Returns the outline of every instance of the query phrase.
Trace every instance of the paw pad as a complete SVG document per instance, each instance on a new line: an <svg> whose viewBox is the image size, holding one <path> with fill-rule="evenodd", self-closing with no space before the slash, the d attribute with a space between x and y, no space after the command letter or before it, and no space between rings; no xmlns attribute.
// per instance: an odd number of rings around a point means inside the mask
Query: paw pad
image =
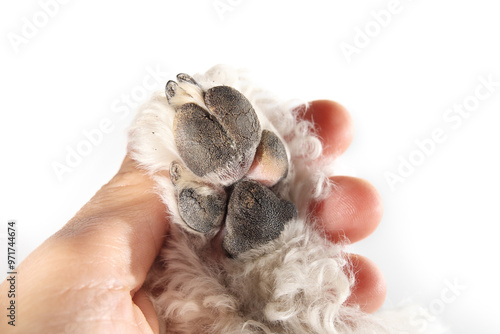
<svg viewBox="0 0 500 334"><path fill-rule="evenodd" d="M295 218L297 214L295 206L291 202L280 199L269 189L257 182L244 180L237 183L234 188L229 200L226 222L226 226L227 232L223 241L223 247L230 254L234 256L272 240L278 238L286 223Z"/></svg>
<svg viewBox="0 0 500 334"><path fill-rule="evenodd" d="M251 104L240 92L229 86L217 86L203 91L194 79L185 74L178 74L179 83L168 81L165 91L169 102L174 108L176 112L174 120L174 133L176 145L179 153L187 167L199 177L216 176L218 182L228 185L242 178L248 171L253 161L254 155L261 138L261 130L258 118Z"/></svg>
<svg viewBox="0 0 500 334"><path fill-rule="evenodd" d="M226 209L226 194L224 190L216 187L211 184L201 182L194 177L177 162L174 161L170 167L170 178L176 189L179 212L182 219L189 227L198 232L207 233L213 229L221 225Z"/></svg>
<svg viewBox="0 0 500 334"><path fill-rule="evenodd" d="M175 110L173 129L177 150L184 166L179 162L173 162L170 169L171 180L175 186L180 214L186 225L197 232L208 233L215 230L225 221L226 234L223 241L223 246L230 255L234 256L277 238L287 222L296 217L296 208L291 202L280 199L269 188L287 176L288 168L288 159L285 146L278 136L271 131L262 129L257 115L253 107L243 94L230 86L217 86L204 90L193 78L186 74L179 74L176 82L171 80L166 84L165 93L169 103Z"/></svg>

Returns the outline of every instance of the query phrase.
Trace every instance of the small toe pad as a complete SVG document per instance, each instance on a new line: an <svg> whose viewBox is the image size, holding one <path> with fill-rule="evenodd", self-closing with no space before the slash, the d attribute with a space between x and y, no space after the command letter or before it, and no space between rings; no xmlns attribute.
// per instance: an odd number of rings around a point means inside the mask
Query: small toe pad
<svg viewBox="0 0 500 334"><path fill-rule="evenodd" d="M287 175L288 171L288 159L285 147L283 143L277 135L271 131L267 130L263 130L261 140L257 148L254 160L247 177L251 179L259 182L269 187L271 187L277 183Z"/></svg>
<svg viewBox="0 0 500 334"><path fill-rule="evenodd" d="M174 161L170 167L170 178L176 189L179 212L181 217L187 226L198 232L207 233L213 229L221 225L225 214L227 198L225 191L210 184L201 183L193 179L192 175L182 167L180 163Z"/></svg>
<svg viewBox="0 0 500 334"><path fill-rule="evenodd" d="M183 188L178 195L178 203L181 216L188 226L197 231L203 233L208 233L215 227L220 225L224 217L226 201L226 197L218 194L206 195L194 188Z"/></svg>

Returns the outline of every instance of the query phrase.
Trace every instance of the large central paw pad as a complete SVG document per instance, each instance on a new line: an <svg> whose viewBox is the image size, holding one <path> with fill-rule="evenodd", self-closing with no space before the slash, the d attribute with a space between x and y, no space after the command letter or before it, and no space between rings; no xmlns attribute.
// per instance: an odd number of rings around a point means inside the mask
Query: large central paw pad
<svg viewBox="0 0 500 334"><path fill-rule="evenodd" d="M259 120L250 102L238 91L228 86L217 86L203 91L192 78L185 74L178 74L179 84L169 80L166 87L166 94L170 104L175 108L174 131L175 141L179 152L186 166L195 174L200 177L216 177L221 184L231 184L245 175L250 167L254 157L255 151L260 141L261 131Z"/></svg>
<svg viewBox="0 0 500 334"><path fill-rule="evenodd" d="M277 238L287 222L296 217L296 208L291 202L278 198L274 192L266 187L273 186L285 177L288 171L288 159L285 146L278 136L271 131L262 129L257 115L253 107L243 94L230 86L217 86L204 90L193 78L186 74L179 74L176 81L168 81L165 91L168 101L176 112L173 127L176 146L183 163L173 162L170 169L171 180L176 190L179 210L181 217L189 228L198 232L207 233L216 231L225 224L227 231L222 245L230 255L234 256Z"/></svg>

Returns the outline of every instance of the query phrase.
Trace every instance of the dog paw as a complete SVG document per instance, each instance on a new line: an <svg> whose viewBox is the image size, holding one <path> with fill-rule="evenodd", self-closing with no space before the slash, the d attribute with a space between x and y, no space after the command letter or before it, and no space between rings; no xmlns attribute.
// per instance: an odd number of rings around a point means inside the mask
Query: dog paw
<svg viewBox="0 0 500 334"><path fill-rule="evenodd" d="M262 130L258 117L252 105L242 93L230 86L216 86L205 90L188 74L179 74L176 82L171 80L166 84L165 93L169 104L175 111L173 130L176 147L182 162L174 161L170 167L170 177L175 188L180 216L188 227L196 232L207 233L216 233L221 227L226 229L223 241L223 247L230 256L235 257L244 252L278 238L286 223L295 218L297 214L294 204L280 198L269 188L284 179L288 172L288 159L285 146L279 137L269 129Z"/></svg>
<svg viewBox="0 0 500 334"><path fill-rule="evenodd" d="M150 296L157 313L162 333L208 333L394 333L381 327L383 322L361 312L359 306L346 304L356 279L342 244L333 243L309 221L307 212L311 202L329 194L330 167L322 163L311 163L323 150L310 122L301 119L293 105L276 100L270 93L255 87L241 71L233 71L223 66L217 66L195 79L185 73L166 83L165 92L155 93L149 102L143 105L130 131L129 147L131 155L156 180L158 193L168 209L170 226L168 237L143 286ZM295 204L286 199L293 198Z"/></svg>

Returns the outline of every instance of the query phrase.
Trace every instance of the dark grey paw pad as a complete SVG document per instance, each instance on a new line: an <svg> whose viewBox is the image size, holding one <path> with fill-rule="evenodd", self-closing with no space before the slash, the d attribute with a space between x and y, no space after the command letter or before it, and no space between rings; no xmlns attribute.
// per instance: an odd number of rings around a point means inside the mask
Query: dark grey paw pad
<svg viewBox="0 0 500 334"><path fill-rule="evenodd" d="M228 137L231 138L232 144L236 146L242 158L244 164L249 168L252 161L257 147L261 138L261 127L257 115L252 106L245 96L235 89L228 86L216 86L206 91L205 98L205 104L221 125L227 131Z"/></svg>
<svg viewBox="0 0 500 334"><path fill-rule="evenodd" d="M212 172L224 171L231 162L237 160L238 156L237 149L225 130L217 120L204 109L193 103L189 103L179 107L174 120L174 133L176 145L179 153L187 167L195 174L201 178Z"/></svg>
<svg viewBox="0 0 500 334"><path fill-rule="evenodd" d="M297 212L294 204L288 201L280 199L269 189L257 182L244 180L239 182L235 185L230 197L227 211L226 222L226 226L227 232L223 241L223 247L230 255L234 257L246 251L268 242L277 238L283 230L286 223L297 217Z"/></svg>
<svg viewBox="0 0 500 334"><path fill-rule="evenodd" d="M224 216L226 203L225 196L211 195L205 195L193 188L183 188L178 195L178 203L181 216L188 226L197 231L203 233L207 233L216 227L220 225Z"/></svg>
<svg viewBox="0 0 500 334"><path fill-rule="evenodd" d="M178 205L180 215L183 220L189 227L198 232L207 233L215 228L220 226L224 218L226 207L226 192L222 189L218 189L211 185L201 183L191 180L189 176L184 176L190 172L184 170L179 163L173 162L170 168L170 175L172 182L176 188Z"/></svg>
<svg viewBox="0 0 500 334"><path fill-rule="evenodd" d="M257 116L251 104L244 95L232 87L224 86L213 87L204 92L195 80L188 75L180 73L177 77L178 83L170 80L166 86L166 95L169 102L174 108L176 112L174 120L174 135L177 149L186 166L199 177L205 177L229 185L242 178L248 171L253 161L254 155L261 138L261 127Z"/></svg>

